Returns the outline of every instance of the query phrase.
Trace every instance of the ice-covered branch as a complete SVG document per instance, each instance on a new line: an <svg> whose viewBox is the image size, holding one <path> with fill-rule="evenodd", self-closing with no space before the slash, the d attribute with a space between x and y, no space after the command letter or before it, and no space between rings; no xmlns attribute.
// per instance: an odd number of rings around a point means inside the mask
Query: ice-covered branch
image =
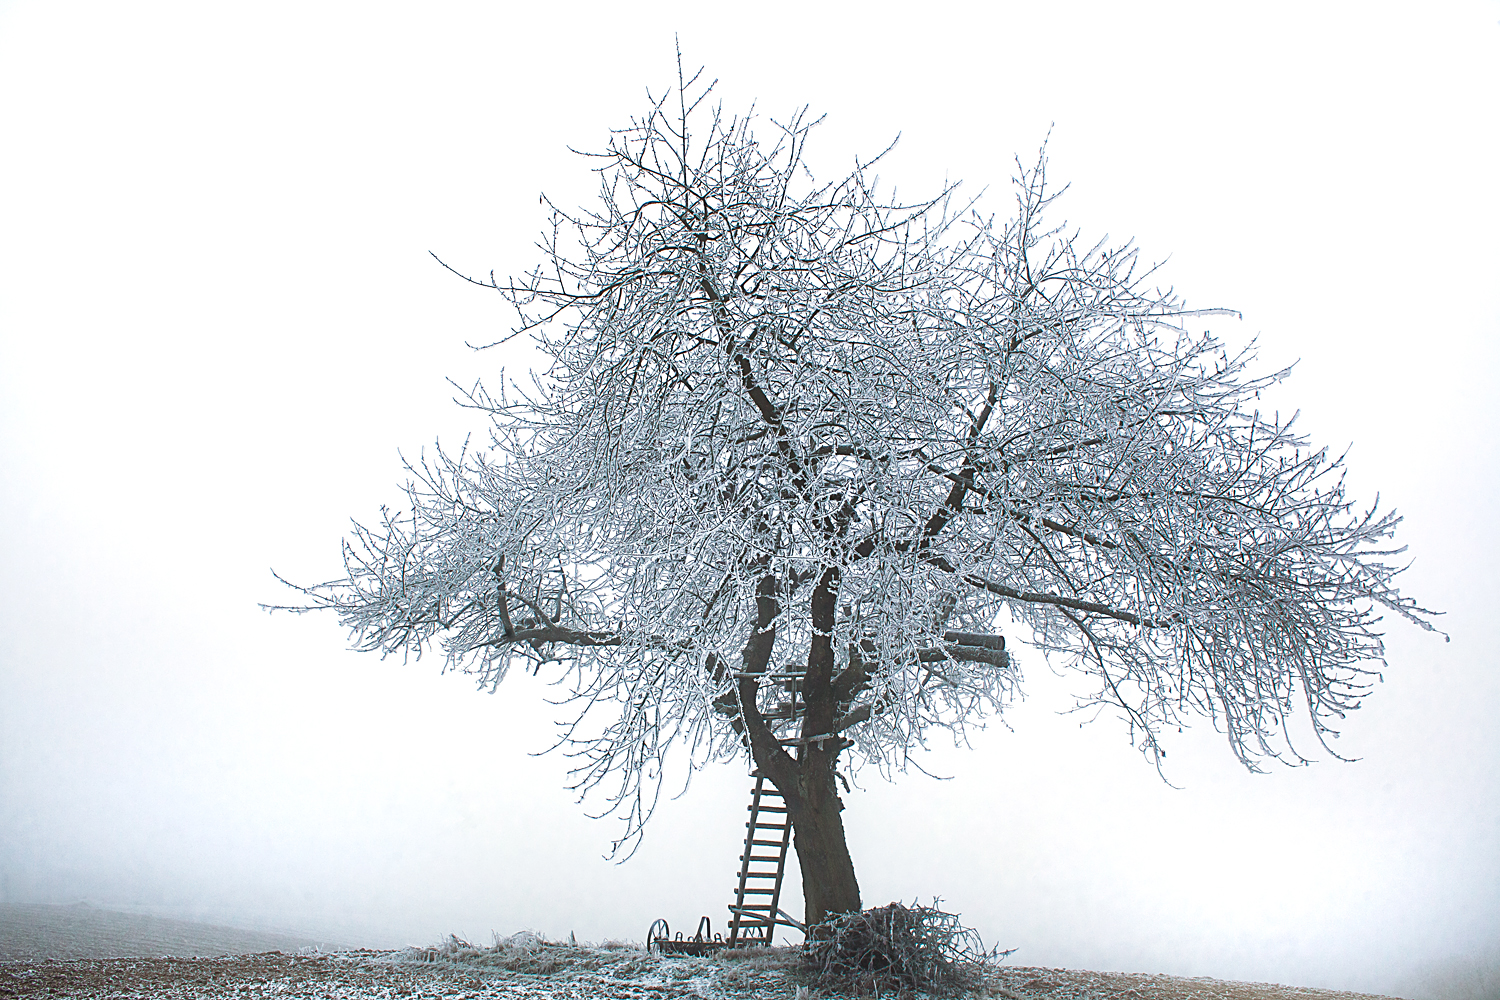
<svg viewBox="0 0 1500 1000"><path fill-rule="evenodd" d="M464 390L462 402L489 420L488 447L425 455L412 465L405 507L351 533L341 578L302 591L310 607L333 608L359 648L416 655L432 647L492 690L514 666L547 671L579 714L562 735L581 791L597 791L625 815L627 840L649 816L669 747L684 746L693 763L745 754L790 767L786 747L899 769L931 730L955 734L1005 709L1020 674L996 632L1008 618L1095 685L1082 703L1116 705L1146 745L1188 711L1215 718L1242 761L1291 754L1287 727L1300 709L1321 737L1361 699L1384 651L1375 610L1385 607L1427 628L1430 615L1395 589L1394 515L1357 509L1342 484L1341 459L1309 446L1288 421L1257 411L1257 395L1287 373L1253 374L1253 351L1231 353L1197 323L1210 315L1155 287L1134 246L1091 243L1042 221L1053 198L1041 159L1016 177L1016 214L1000 221L954 209L951 189L928 201L902 205L882 197L866 164L831 185L812 182L800 160L813 123L797 117L758 140L750 121L686 99L678 119L657 106L596 155L600 200L578 213L554 212L541 266L518 278L480 282L506 296L546 361L529 384ZM797 728L782 703L811 696L820 715Z"/></svg>

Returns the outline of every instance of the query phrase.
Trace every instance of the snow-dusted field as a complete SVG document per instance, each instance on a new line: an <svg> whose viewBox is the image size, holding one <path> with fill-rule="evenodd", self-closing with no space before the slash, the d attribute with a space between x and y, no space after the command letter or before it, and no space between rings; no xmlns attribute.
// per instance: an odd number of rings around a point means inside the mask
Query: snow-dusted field
<svg viewBox="0 0 1500 1000"><path fill-rule="evenodd" d="M372 998L532 998L536 1000L571 1000L584 998L765 997L771 1000L795 997L795 986L771 976L757 984L728 990L698 962L662 960L663 970L639 970L627 976L593 973L569 975L533 975L414 960L399 953L347 952L330 955L288 955L277 953L209 959L126 959L56 962L0 962L0 997L49 996L87 998L234 998L269 997L350 1000Z"/></svg>
<svg viewBox="0 0 1500 1000"><path fill-rule="evenodd" d="M794 949L779 949L768 956L745 953L709 958L653 956L632 945L572 946L522 934L485 949L455 941L431 949L322 951L299 939L85 908L0 905L0 998L40 996L102 1000L120 998L326 998L330 1000L373 1000L377 998L528 998L532 1000L699 998L703 1000L797 1000ZM1024 1000L1365 1000L1360 994L1177 977L1000 966L977 996ZM246 953L274 938L279 948ZM830 995L815 989L800 993L806 998Z"/></svg>
<svg viewBox="0 0 1500 1000"><path fill-rule="evenodd" d="M186 957L249 954L272 951L296 951L321 944L313 940L281 934L250 931L96 908L88 905L0 904L0 960L29 959L96 959L133 956L163 956Z"/></svg>
<svg viewBox="0 0 1500 1000"><path fill-rule="evenodd" d="M799 988L786 972L773 969L738 969L734 960L640 957L632 966L595 971L531 974L419 960L410 953L360 952L319 955L266 954L205 959L130 959L27 962L0 962L0 997L51 996L99 1000L119 998L327 998L331 1000L378 998L528 998L532 1000L655 1000L659 998L702 998L706 1000L795 1000ZM1362 995L1261 984L1229 983L1206 979L1029 968L1003 968L989 987L974 995L1012 1000L1363 1000ZM803 996L824 996L814 989Z"/></svg>

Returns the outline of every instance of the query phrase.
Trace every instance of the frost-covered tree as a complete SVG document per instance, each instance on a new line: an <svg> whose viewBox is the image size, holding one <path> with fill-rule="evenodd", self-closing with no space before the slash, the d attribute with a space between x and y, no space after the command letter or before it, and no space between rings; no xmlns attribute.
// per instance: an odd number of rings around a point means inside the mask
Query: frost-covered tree
<svg viewBox="0 0 1500 1000"><path fill-rule="evenodd" d="M602 190L593 208L553 212L540 267L519 279L481 282L512 302L547 363L529 382L467 393L491 425L489 446L416 462L406 508L352 534L341 579L304 589L310 607L334 608L360 649L419 654L438 643L447 661L492 690L516 667L550 672L579 709L562 742L578 755L577 790L604 794L626 823L615 849L637 840L656 800L669 748L680 745L693 765L744 756L786 796L810 924L861 905L840 813L838 761L899 770L935 727L954 735L1002 711L1021 679L998 628L1008 615L1034 648L1090 679L1079 703L1117 708L1148 758L1160 760L1159 732L1193 713L1212 717L1240 761L1301 760L1288 729L1301 716L1321 741L1367 691L1384 652L1376 617L1382 607L1427 628L1422 611L1393 587L1392 515L1358 511L1344 493L1339 462L1254 408L1258 393L1287 374L1251 375L1249 353L1227 353L1173 294L1155 290L1131 246L1086 245L1042 220L1051 200L1043 159L1014 178L1016 213L1001 222L942 196L905 206L880 196L868 162L832 185L813 182L802 161L812 122L799 115L757 140L750 118L728 117L688 80L594 155ZM788 688L800 688L800 718L784 710Z"/></svg>

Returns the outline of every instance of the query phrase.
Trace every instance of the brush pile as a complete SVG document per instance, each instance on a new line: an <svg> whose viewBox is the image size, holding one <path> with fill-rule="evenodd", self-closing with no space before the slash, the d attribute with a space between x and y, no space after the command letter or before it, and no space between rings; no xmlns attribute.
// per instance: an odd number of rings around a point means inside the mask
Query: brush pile
<svg viewBox="0 0 1500 1000"><path fill-rule="evenodd" d="M1011 953L985 949L977 932L961 925L957 916L933 908L892 903L887 906L838 916L815 929L808 942L805 969L814 984L829 990L879 995L883 993L946 995L980 987L993 963Z"/></svg>

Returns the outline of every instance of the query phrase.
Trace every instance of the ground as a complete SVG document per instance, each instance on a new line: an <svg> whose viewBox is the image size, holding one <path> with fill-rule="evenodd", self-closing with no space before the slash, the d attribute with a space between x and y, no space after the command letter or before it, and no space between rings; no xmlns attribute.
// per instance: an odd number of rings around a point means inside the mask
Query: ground
<svg viewBox="0 0 1500 1000"><path fill-rule="evenodd" d="M401 952L352 951L329 954L288 955L279 952L211 958L130 958L95 960L0 961L0 997L63 997L93 1000L136 998L243 1000L261 997L351 1000L442 998L526 998L532 1000L665 1000L671 998L796 1000L798 986L783 968L755 968L754 960L655 958L637 950L620 956L622 961L597 970L562 969L550 974L519 972L452 961L409 950ZM1230 983L1210 979L1001 966L989 987L974 995L1013 1000L1362 1000L1362 995L1264 984ZM813 989L803 997L828 996Z"/></svg>
<svg viewBox="0 0 1500 1000"><path fill-rule="evenodd" d="M530 1000L669 1000L676 997L703 1000L820 1000L840 994L798 986L798 949L725 952L710 958L658 956L626 942L591 946L549 941L524 932L480 948L455 938L436 947L381 951L330 948L287 937L275 942L283 950L266 950L269 935L91 908L0 904L0 1000L19 997L63 997L81 1000L188 1000L250 1000L261 997L354 1000L441 998L526 998ZM992 967L982 988L969 995L994 1000L1381 1000L1351 993L1148 974L1104 973L1001 965ZM121 954L219 957L102 957Z"/></svg>

